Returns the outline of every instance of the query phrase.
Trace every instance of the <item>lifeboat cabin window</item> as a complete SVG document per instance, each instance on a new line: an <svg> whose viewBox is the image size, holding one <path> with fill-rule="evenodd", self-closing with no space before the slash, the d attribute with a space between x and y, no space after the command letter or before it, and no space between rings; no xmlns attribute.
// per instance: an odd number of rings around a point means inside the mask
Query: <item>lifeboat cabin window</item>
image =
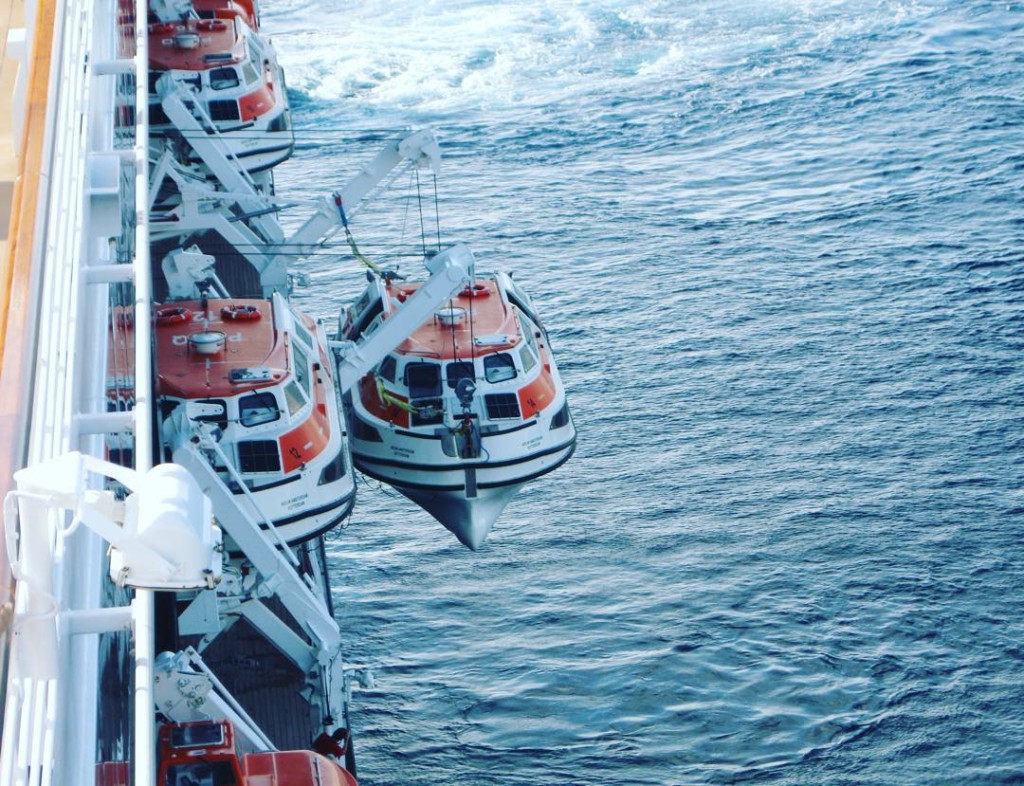
<svg viewBox="0 0 1024 786"><path fill-rule="evenodd" d="M300 412L305 405L307 400L306 396L296 382L292 381L285 387L284 391L290 414L293 416Z"/></svg>
<svg viewBox="0 0 1024 786"><path fill-rule="evenodd" d="M250 85L254 84L259 81L259 75L255 68L248 62L243 65L243 73L246 83Z"/></svg>
<svg viewBox="0 0 1024 786"><path fill-rule="evenodd" d="M247 39L248 43L249 57L246 65L252 67L250 64L263 62L265 60L262 48L257 45L256 37L251 36ZM248 80L248 74L246 74L247 82Z"/></svg>
<svg viewBox="0 0 1024 786"><path fill-rule="evenodd" d="M223 90L237 87L240 83L238 74L234 68L230 67L213 68L209 74L210 87L214 90Z"/></svg>
<svg viewBox="0 0 1024 786"><path fill-rule="evenodd" d="M474 380L475 377L473 364L467 361L458 361L447 364L446 371L446 382L448 387L452 389L456 389L459 380L464 379Z"/></svg>
<svg viewBox="0 0 1024 786"><path fill-rule="evenodd" d="M337 481L346 474L345 451L344 446L335 457L322 471L317 485L323 485Z"/></svg>
<svg viewBox="0 0 1024 786"><path fill-rule="evenodd" d="M497 353L499 354L488 355L484 357L484 368L486 381L493 384L510 380L516 378L516 371L513 359L511 355L507 353Z"/></svg>
<svg viewBox="0 0 1024 786"><path fill-rule="evenodd" d="M294 331L297 337L308 347L315 346L312 337L302 319L299 315L292 311L294 322Z"/></svg>
<svg viewBox="0 0 1024 786"><path fill-rule="evenodd" d="M520 355L524 374L528 374L535 367L537 360L530 346L524 345L521 350Z"/></svg>
<svg viewBox="0 0 1024 786"><path fill-rule="evenodd" d="M307 355L303 352L297 344L293 344L294 356L295 354L294 371L296 380L305 392L308 399L311 392L310 386L309 367L309 363Z"/></svg>
<svg viewBox="0 0 1024 786"><path fill-rule="evenodd" d="M516 419L520 417L520 410L516 393L497 393L485 395L485 404L487 412L487 417L492 420L497 419Z"/></svg>
<svg viewBox="0 0 1024 786"><path fill-rule="evenodd" d="M383 379L393 383L394 382L397 369L397 361L394 356L388 355L384 359L380 364L378 368L378 375Z"/></svg>
<svg viewBox="0 0 1024 786"><path fill-rule="evenodd" d="M276 421L281 416L277 401L273 393L267 392L262 392L243 397L239 401L239 419L242 426L251 427Z"/></svg>
<svg viewBox="0 0 1024 786"><path fill-rule="evenodd" d="M405 383L408 388L410 399L429 398L438 398L441 394L440 368L437 364L424 362L407 363L405 370Z"/></svg>
<svg viewBox="0 0 1024 786"><path fill-rule="evenodd" d="M411 426L421 426L441 423L443 418L441 395L441 368L439 364L428 362L415 362L405 365L405 382L408 388L410 401L417 409L412 413Z"/></svg>
<svg viewBox="0 0 1024 786"><path fill-rule="evenodd" d="M237 101L233 100L217 100L208 102L209 113L212 120L217 121L241 120L241 116L239 110Z"/></svg>
<svg viewBox="0 0 1024 786"><path fill-rule="evenodd" d="M253 440L238 442L239 466L241 473L281 472L281 467L277 440Z"/></svg>

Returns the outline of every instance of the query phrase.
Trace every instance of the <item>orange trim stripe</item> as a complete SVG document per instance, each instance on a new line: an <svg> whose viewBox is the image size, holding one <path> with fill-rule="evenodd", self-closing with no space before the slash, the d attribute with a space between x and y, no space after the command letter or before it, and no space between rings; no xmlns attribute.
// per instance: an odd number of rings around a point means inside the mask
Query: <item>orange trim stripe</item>
<svg viewBox="0 0 1024 786"><path fill-rule="evenodd" d="M51 48L54 32L55 4L43 0L38 10L32 55L29 64L25 128L23 132L19 174L14 186L12 198L8 257L0 262L0 500L13 488L13 473L23 465L26 436L25 417L30 401L29 385L34 347L35 326L30 324L33 311L31 303L33 246L37 220L37 196L40 192L51 62ZM13 596L13 586L4 541L0 538L0 604L6 604ZM0 629L0 668L6 664L7 650L6 631Z"/></svg>

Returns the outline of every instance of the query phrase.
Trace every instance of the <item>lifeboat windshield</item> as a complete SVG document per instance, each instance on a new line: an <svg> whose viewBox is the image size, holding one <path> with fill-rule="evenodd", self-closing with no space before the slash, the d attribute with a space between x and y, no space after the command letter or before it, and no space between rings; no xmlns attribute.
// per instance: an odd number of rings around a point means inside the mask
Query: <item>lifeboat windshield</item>
<svg viewBox="0 0 1024 786"><path fill-rule="evenodd" d="M524 345L521 349L520 354L524 375L528 375L537 364L537 359L532 348L528 345Z"/></svg>
<svg viewBox="0 0 1024 786"><path fill-rule="evenodd" d="M475 372L473 364L468 361L455 361L447 364L446 369L446 382L448 387L452 389L456 389L459 381L463 379L475 380Z"/></svg>
<svg viewBox="0 0 1024 786"><path fill-rule="evenodd" d="M239 409L239 421L243 426L252 427L277 421L280 417L280 409L275 395L271 392L258 392L241 398L238 403Z"/></svg>
<svg viewBox="0 0 1024 786"><path fill-rule="evenodd" d="M209 78L210 87L214 90L224 90L238 87L240 83L240 78L234 67L220 67L210 71Z"/></svg>
<svg viewBox="0 0 1024 786"><path fill-rule="evenodd" d="M509 353L498 353L496 354L488 355L484 357L484 369L486 381L490 383L498 383L508 381L514 379L517 374L513 358Z"/></svg>

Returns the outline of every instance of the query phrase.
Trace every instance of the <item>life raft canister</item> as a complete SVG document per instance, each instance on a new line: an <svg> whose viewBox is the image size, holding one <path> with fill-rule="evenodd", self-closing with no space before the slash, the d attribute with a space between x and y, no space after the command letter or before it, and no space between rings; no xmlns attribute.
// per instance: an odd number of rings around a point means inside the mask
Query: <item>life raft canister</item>
<svg viewBox="0 0 1024 786"><path fill-rule="evenodd" d="M188 321L192 318L192 313L189 309L182 307L170 307L159 309L155 312L155 317L157 325L162 325L183 323Z"/></svg>
<svg viewBox="0 0 1024 786"><path fill-rule="evenodd" d="M252 305L237 304L225 306L221 309L221 316L225 319L235 321L255 321L260 319L262 315L260 311L257 307Z"/></svg>

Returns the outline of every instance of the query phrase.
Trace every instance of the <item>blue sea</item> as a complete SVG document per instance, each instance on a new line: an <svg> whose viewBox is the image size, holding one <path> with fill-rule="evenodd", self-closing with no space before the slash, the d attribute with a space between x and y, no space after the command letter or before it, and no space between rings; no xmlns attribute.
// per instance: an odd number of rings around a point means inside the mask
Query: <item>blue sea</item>
<svg viewBox="0 0 1024 786"><path fill-rule="evenodd" d="M425 513L387 489L361 481L355 515L329 542L335 602L351 663L372 667L377 683L355 691L352 721L362 786L566 786L722 784L1024 784L1024 20L1024 3L987 0L524 0L518 1L267 0L263 20L286 68L299 142L295 158L277 171L278 192L301 201L341 186L396 128L429 126L441 140L445 160L435 185L442 242L468 241L483 267L509 269L532 294L549 329L581 437L572 461L519 493L480 552L469 552ZM404 177L362 210L351 223L361 250L381 264L419 271L420 208L435 233L434 180L424 173ZM327 321L361 288L363 272L336 242L303 263L313 282L295 300Z"/></svg>

